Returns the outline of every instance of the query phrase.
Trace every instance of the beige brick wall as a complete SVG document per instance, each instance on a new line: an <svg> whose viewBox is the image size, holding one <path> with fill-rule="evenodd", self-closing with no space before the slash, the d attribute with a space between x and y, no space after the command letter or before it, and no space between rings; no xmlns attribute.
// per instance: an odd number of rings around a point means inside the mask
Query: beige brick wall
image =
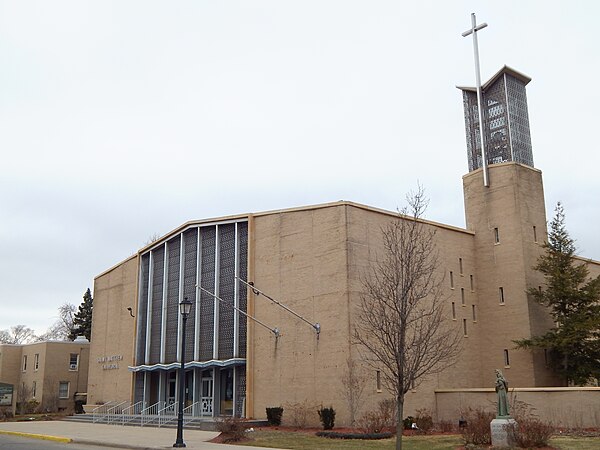
<svg viewBox="0 0 600 450"><path fill-rule="evenodd" d="M509 390L509 401L513 406L517 402L532 409L534 414L543 421L549 422L558 427L572 428L597 428L600 424L600 410L598 406L600 399L600 388L596 387L574 388L567 387L555 388L550 387L546 388L518 388ZM451 390L436 392L437 416L439 420L446 420L457 424L462 411L468 408L480 408L487 411L495 412L497 396L493 388L485 389Z"/></svg>
<svg viewBox="0 0 600 450"><path fill-rule="evenodd" d="M505 163L489 166L490 186L484 188L481 169L463 176L467 229L475 232L476 277L479 282L480 323L485 332L479 336L479 353L482 364L483 379L493 379L494 368L502 368L514 386L531 386L560 385L560 381L547 370L543 358L543 352L526 350L516 350L513 341L541 333L553 324L546 311L526 295L526 290L542 284L543 278L532 269L543 250L541 245L545 239L545 227L546 221L541 171L515 163ZM504 348L509 351L510 365L505 367ZM495 244L494 228L498 228L500 240ZM505 302L501 305L499 287L503 288ZM537 243L533 240L533 225L537 231Z"/></svg>
<svg viewBox="0 0 600 450"><path fill-rule="evenodd" d="M88 404L94 404L112 401L132 401L132 373L128 371L128 366L133 365L135 328L137 315L137 280L138 260L137 255L132 257L97 277L94 284L94 310L90 353L88 395ZM127 307L131 307L136 318L131 318Z"/></svg>
<svg viewBox="0 0 600 450"><path fill-rule="evenodd" d="M22 358L21 359L22 351L22 346L9 344L0 344L0 382L16 385L20 378Z"/></svg>
<svg viewBox="0 0 600 450"><path fill-rule="evenodd" d="M11 374L9 383L15 384L15 403L18 389L25 385L27 401L33 399L39 402L42 409L52 410L57 407L69 411L73 409L73 396L76 392L85 393L87 389L89 358L89 343L48 341L38 343L16 346L3 346L0 350L4 356L6 347L11 347L10 362L8 367L2 364L2 370L8 369ZM69 382L69 393L67 399L58 399L59 382ZM76 370L70 370L70 357L71 353L79 355L79 363ZM27 357L27 365L23 371L23 357ZM32 391L35 382L35 393ZM36 354L38 363L36 368Z"/></svg>
<svg viewBox="0 0 600 450"><path fill-rule="evenodd" d="M431 223L430 227L435 230L437 248L439 252L438 278L442 284L442 290L447 308L447 320L462 335L463 319L467 320L467 337L461 338L462 352L456 364L440 373L425 378L417 388L406 395L405 415L414 414L415 410L426 408L433 411L435 405L433 391L437 387L478 385L480 381L480 367L477 349L479 330L479 320L473 321L472 306L478 308L477 289L477 280L473 277L474 291L471 290L470 277L474 272L473 234L451 227ZM361 280L369 273L369 266L376 262L378 255L382 255L382 228L396 217L387 213L381 213L361 208L347 207L349 236L348 243L349 289L353 310L352 324L356 319L362 286ZM367 397L363 411L375 408L380 400L392 397L385 389L377 393L375 386L375 369L367 368L369 375L366 393ZM452 319L452 302L455 303L456 320ZM459 258L462 259L463 274L460 273ZM461 289L464 289L465 301L463 307ZM453 289L450 282L450 271L452 272Z"/></svg>
<svg viewBox="0 0 600 450"><path fill-rule="evenodd" d="M255 417L265 417L265 407L307 401L313 405L329 405L335 403L339 386L339 369L348 350L348 301L346 283L346 243L344 206L256 216L254 220L254 260L249 262L253 266L255 283L261 289L311 321L321 323L322 331L318 341L315 331L308 325L262 297L254 298L254 312L259 319L270 325L279 327L282 335L277 341L269 331L250 322L254 335L252 346L254 381L253 387L254 409L250 414Z"/></svg>
<svg viewBox="0 0 600 450"><path fill-rule="evenodd" d="M265 417L265 407L304 402L314 405L335 406L339 423L347 423L349 415L344 398L341 379L345 371L348 354L360 361L360 356L350 339L362 288L361 279L381 251L381 228L396 215L347 204L337 204L326 208L278 213L256 217L254 229L254 280L259 288L308 318L321 323L322 331L319 341L310 327L261 297L255 298L255 314L260 320L281 329L282 337L277 340L267 331L251 323L255 336L253 349L254 384L249 388L254 396L254 409L248 413L255 417ZM476 272L472 233L446 226L430 224L436 230L440 254L439 279L444 280L448 319L462 334L462 318L468 319L468 336L462 339L465 350L457 364L442 374L431 376L407 398L407 411L425 407L433 410L435 398L432 389L442 386L472 386L481 383L480 363L477 350L479 321L472 321L472 306L478 304L477 287L471 292L470 275ZM377 393L375 368L364 367L366 376L365 403L362 412L375 407L378 401L391 396L384 390ZM451 319L451 301L456 303L456 322ZM454 290L450 286L448 272L454 270ZM465 289L465 307L461 305L461 288ZM463 276L459 272L458 259L463 259Z"/></svg>

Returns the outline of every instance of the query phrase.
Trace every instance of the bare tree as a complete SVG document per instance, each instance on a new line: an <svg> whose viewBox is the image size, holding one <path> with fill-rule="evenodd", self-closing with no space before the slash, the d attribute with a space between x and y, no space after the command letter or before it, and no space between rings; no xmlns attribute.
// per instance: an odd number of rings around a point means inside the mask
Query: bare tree
<svg viewBox="0 0 600 450"><path fill-rule="evenodd" d="M53 340L67 341L71 332L73 331L74 327L73 320L74 322L74 316L77 309L75 305L65 302L58 309L58 318L54 324L50 326L46 332L36 338L40 341Z"/></svg>
<svg viewBox="0 0 600 450"><path fill-rule="evenodd" d="M34 331L30 328L24 325L20 324L21 325L15 325L10 328L10 330L0 330L0 343L17 344L22 344L30 342L35 339L35 335Z"/></svg>
<svg viewBox="0 0 600 450"><path fill-rule="evenodd" d="M23 382L17 389L17 414L21 415L26 412L26 404L32 395L32 389Z"/></svg>
<svg viewBox="0 0 600 450"><path fill-rule="evenodd" d="M402 449L403 414L405 394L420 383L425 376L439 372L455 363L460 350L460 336L456 327L452 327L447 319L447 308L441 288L443 277L438 269L438 253L435 242L435 230L420 219L429 204L420 185L417 192L407 194L408 206L401 210L398 217L382 228L383 251L364 280L359 313L355 328L354 338L362 347L364 360L375 368L381 369L382 380L387 388L395 395L397 406L397 428L396 449Z"/></svg>
<svg viewBox="0 0 600 450"><path fill-rule="evenodd" d="M357 414L364 402L363 394L366 383L366 375L361 369L360 365L350 356L348 356L346 363L345 371L341 379L341 392L345 399L349 409L351 426L355 426Z"/></svg>

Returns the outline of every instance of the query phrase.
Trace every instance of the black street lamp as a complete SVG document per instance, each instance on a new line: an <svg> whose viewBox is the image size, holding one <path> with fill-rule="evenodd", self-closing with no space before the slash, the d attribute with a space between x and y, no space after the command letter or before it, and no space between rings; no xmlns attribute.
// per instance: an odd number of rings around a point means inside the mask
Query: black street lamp
<svg viewBox="0 0 600 450"><path fill-rule="evenodd" d="M185 374L185 370L184 366L185 362L185 345L186 323L192 307L192 302L186 297L179 304L179 310L182 317L181 353L181 363L179 377L179 397L178 412L177 435L176 441L172 447L179 448L187 447L183 440L183 413Z"/></svg>

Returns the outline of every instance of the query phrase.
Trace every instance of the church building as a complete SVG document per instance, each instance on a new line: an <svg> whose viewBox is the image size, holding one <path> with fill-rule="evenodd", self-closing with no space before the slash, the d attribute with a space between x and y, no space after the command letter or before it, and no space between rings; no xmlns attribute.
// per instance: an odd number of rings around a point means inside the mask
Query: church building
<svg viewBox="0 0 600 450"><path fill-rule="evenodd" d="M404 220L397 213L347 201L189 221L94 278L94 311L90 355L88 405L124 402L144 408L163 408L178 401L178 383L184 383L184 405L198 417L228 415L264 419L266 407L297 404L334 406L338 424L348 424L349 414L342 381L350 360L362 364L358 349L353 345L352 332L358 316L363 277L382 251L382 227L394 220ZM554 325L547 311L526 295L527 289L544 285L543 276L532 269L547 238L542 172L534 166L525 89L531 78L505 66L483 85L483 128L480 123L475 88L461 87L463 95L469 172L463 176L466 228L425 220L426 226L434 230L447 303L447 318L462 336L462 354L456 364L440 374L428 378L408 394L405 412L411 415L418 407L436 411L436 391L493 387L494 369L501 368L513 387L542 387L563 385L547 367L544 351L516 350L513 340L536 336ZM377 369L363 366L365 404L360 412L374 408L380 400L390 398ZM186 323L185 350L181 347L183 324L178 304L187 298L193 305ZM586 260L592 275L600 275L600 262ZM185 356L185 378L179 379L182 349ZM486 151L482 152L479 135L484 134Z"/></svg>

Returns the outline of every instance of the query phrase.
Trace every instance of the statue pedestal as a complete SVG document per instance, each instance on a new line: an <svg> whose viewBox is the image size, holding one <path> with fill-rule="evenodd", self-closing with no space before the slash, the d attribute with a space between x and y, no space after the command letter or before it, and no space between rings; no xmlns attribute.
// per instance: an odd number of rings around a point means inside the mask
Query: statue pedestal
<svg viewBox="0 0 600 450"><path fill-rule="evenodd" d="M511 433L511 429L517 427L517 422L508 416L507 418L497 418L493 420L490 425L491 429L491 439L493 447L512 447L516 445L514 437Z"/></svg>

